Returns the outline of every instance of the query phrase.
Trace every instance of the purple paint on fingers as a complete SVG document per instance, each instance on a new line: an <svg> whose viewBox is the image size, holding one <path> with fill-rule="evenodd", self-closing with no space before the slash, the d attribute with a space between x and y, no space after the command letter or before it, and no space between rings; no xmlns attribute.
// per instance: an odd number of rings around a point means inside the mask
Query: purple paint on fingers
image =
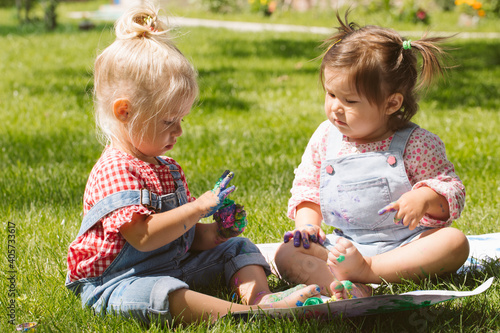
<svg viewBox="0 0 500 333"><path fill-rule="evenodd" d="M309 235L308 236L307 232L303 232L302 234L302 238L303 246L305 249L309 249L310 248Z"/></svg>
<svg viewBox="0 0 500 333"><path fill-rule="evenodd" d="M388 205L384 207L378 211L378 215L382 215L388 212L396 212L397 210L393 207L391 206L396 203L394 202L393 202Z"/></svg>
<svg viewBox="0 0 500 333"><path fill-rule="evenodd" d="M310 235L310 240L315 243L319 242L318 241L317 236L315 234L311 234L313 235Z"/></svg>
<svg viewBox="0 0 500 333"><path fill-rule="evenodd" d="M288 243L290 240L291 238L292 240L293 236L292 232L288 231L284 234L284 243Z"/></svg>
<svg viewBox="0 0 500 333"><path fill-rule="evenodd" d="M294 235L294 245L295 247L299 247L301 242L301 235L300 231L296 231Z"/></svg>

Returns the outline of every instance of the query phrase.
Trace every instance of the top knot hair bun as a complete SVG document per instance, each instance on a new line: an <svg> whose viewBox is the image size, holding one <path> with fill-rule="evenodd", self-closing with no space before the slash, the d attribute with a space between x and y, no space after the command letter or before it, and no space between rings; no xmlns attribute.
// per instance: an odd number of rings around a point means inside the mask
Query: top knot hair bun
<svg viewBox="0 0 500 333"><path fill-rule="evenodd" d="M115 31L117 39L146 38L150 38L154 36L164 36L168 31L167 26L158 15L158 11L153 4L148 1L145 1L129 8L115 24Z"/></svg>

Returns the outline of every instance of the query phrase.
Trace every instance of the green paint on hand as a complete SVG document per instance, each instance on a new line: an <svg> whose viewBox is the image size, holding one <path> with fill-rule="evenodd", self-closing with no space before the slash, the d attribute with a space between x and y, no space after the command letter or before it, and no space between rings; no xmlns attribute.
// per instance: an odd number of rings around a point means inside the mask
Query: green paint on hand
<svg viewBox="0 0 500 333"><path fill-rule="evenodd" d="M317 297L310 297L312 298L308 298L304 303L303 306L315 305L324 303L322 299Z"/></svg>
<svg viewBox="0 0 500 333"><path fill-rule="evenodd" d="M224 200L222 205L221 208L223 208L231 205L234 204L234 201L226 197Z"/></svg>
<svg viewBox="0 0 500 333"><path fill-rule="evenodd" d="M351 281L347 280L345 281L342 282L342 283L345 289L348 290L352 290L353 286L353 283Z"/></svg>
<svg viewBox="0 0 500 333"><path fill-rule="evenodd" d="M336 260L339 262L341 262L345 260L345 256L344 255L340 255Z"/></svg>

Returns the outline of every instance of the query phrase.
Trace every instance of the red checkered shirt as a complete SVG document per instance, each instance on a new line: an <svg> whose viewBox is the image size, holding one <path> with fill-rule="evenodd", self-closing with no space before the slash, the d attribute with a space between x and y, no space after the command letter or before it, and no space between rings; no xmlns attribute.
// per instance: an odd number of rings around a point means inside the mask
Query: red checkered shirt
<svg viewBox="0 0 500 333"><path fill-rule="evenodd" d="M145 162L114 148L107 147L92 170L87 183L84 195L84 215L98 202L113 193L125 190L134 190L147 189L159 195L169 194L175 191L175 183L167 165L156 165ZM119 229L123 224L131 221L133 213L148 215L154 213L141 205L133 205L116 210L103 218L85 233L73 241L69 246L67 262L70 280L74 281L84 278L100 276L116 257L123 247L126 241L120 234ZM163 157L167 162L175 165L179 168L182 180L187 192L188 202L194 201L189 192L183 171L176 161L167 157Z"/></svg>

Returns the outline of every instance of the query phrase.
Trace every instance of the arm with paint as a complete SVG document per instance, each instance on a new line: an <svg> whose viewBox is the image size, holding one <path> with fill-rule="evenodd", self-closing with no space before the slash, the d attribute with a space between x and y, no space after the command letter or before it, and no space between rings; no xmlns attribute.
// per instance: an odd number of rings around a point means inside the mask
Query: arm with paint
<svg viewBox="0 0 500 333"><path fill-rule="evenodd" d="M161 247L173 241L181 236L195 225L201 218L210 216L221 207L225 198L236 188L233 186L226 188L234 175L233 172L225 172L212 191L208 191L194 201L165 212L148 215L150 216L137 214L133 216L132 221L121 226L119 230L123 237L135 248L140 251L152 251Z"/></svg>

